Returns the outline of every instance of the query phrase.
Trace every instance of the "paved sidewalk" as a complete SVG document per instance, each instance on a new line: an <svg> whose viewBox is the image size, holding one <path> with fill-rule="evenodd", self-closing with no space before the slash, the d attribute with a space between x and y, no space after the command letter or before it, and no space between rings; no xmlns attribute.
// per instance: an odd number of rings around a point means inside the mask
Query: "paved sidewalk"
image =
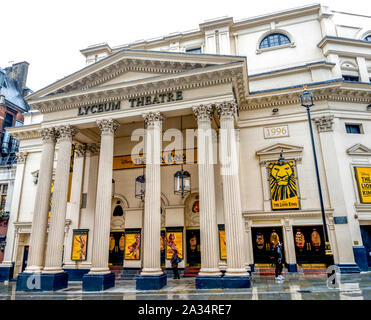
<svg viewBox="0 0 371 320"><path fill-rule="evenodd" d="M15 281L8 284L0 284L0 300L117 300L209 300L228 299L235 300L338 300L371 300L371 272L358 274L341 276L340 285L338 289L328 289L326 275L310 275L294 274L286 275L286 281L275 281L273 276L266 276L252 275L252 287L248 289L219 289L199 290L195 289L195 278L183 278L179 280L168 279L168 285L157 291L140 291L135 289L135 280L117 281L115 287L102 292L83 292L81 282L69 282L69 287L65 289L54 292L41 292L37 293L19 292L15 292Z"/></svg>

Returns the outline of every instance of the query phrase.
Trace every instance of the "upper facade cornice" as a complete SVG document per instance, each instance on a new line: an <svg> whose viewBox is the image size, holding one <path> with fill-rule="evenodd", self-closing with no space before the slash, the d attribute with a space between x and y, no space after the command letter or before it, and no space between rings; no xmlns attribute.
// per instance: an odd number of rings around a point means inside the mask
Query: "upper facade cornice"
<svg viewBox="0 0 371 320"><path fill-rule="evenodd" d="M360 83L346 82L341 78L332 80L308 84L307 85L309 90L313 93L315 101L327 100L330 101L339 101L371 104L371 83ZM240 108L241 111L246 110L250 110L290 104L300 104L300 95L303 91L303 84L294 86L269 90L265 90L257 92L250 92L250 93L246 100L246 104Z"/></svg>

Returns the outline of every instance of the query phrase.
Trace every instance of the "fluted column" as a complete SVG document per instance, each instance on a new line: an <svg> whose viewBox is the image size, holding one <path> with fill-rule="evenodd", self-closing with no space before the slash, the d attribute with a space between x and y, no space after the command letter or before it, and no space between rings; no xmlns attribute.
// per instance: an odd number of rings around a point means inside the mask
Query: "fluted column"
<svg viewBox="0 0 371 320"><path fill-rule="evenodd" d="M101 132L101 137L97 189L95 216L94 221L93 244L92 267L89 274L107 274L111 272L108 266L109 248L109 243L111 212L112 186L113 155L114 145L114 135L120 124L116 120L108 119L96 121Z"/></svg>
<svg viewBox="0 0 371 320"><path fill-rule="evenodd" d="M87 146L86 144L74 143L74 156L73 169L71 183L70 202L69 200L70 210L66 213L68 214L67 219L71 219L71 222L65 245L64 252L64 269L73 268L77 267L77 262L71 260L72 249L73 235L73 229L78 229L80 225L80 216L81 204L82 190L84 169L85 157Z"/></svg>
<svg viewBox="0 0 371 320"><path fill-rule="evenodd" d="M77 132L77 129L68 125L67 125L56 128L58 148L58 153L55 177L49 229L47 247L45 261L45 266L42 273L56 273L63 272L62 265L62 257L65 232L65 224L67 204L69 177L72 142L73 138Z"/></svg>
<svg viewBox="0 0 371 320"><path fill-rule="evenodd" d="M214 171L213 136L211 126L211 121L213 114L213 106L209 105L201 105L193 107L193 111L197 119L198 125L197 138L199 185L200 207L200 242L202 246L201 265L199 276L220 276L221 274L218 266L219 262L218 245L218 234L216 214Z"/></svg>
<svg viewBox="0 0 371 320"><path fill-rule="evenodd" d="M242 213L238 172L238 165L237 148L235 136L234 121L234 117L237 112L237 104L233 102L223 102L216 105L220 120L220 149L221 173L223 185L223 191L225 223L226 245L227 251L227 265L226 276L247 276L248 274L245 265L245 255L243 251L244 247L244 223Z"/></svg>
<svg viewBox="0 0 371 320"><path fill-rule="evenodd" d="M43 146L42 149L37 189L35 199L29 248L28 263L24 272L27 273L40 272L43 268L43 263L45 248L45 243L48 220L49 203L50 197L53 168L55 145L56 138L54 128L45 128L41 130Z"/></svg>
<svg viewBox="0 0 371 320"><path fill-rule="evenodd" d="M145 177L146 179L145 204L144 211L144 232L143 267L141 275L145 276L147 275L151 276L162 275L160 248L161 216L161 186L160 163L162 139L161 140L162 130L162 124L163 118L159 112L155 113L150 112L144 115L143 116L147 129L146 132L146 143L145 147L146 161Z"/></svg>

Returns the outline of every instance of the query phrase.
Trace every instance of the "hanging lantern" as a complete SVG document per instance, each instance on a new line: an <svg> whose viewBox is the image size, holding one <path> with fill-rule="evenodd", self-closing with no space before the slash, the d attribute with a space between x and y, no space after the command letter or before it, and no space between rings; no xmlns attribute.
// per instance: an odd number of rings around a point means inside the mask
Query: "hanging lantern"
<svg viewBox="0 0 371 320"><path fill-rule="evenodd" d="M145 193L145 179L144 175L143 175L136 177L135 186L135 197L142 200L141 201L145 200L144 199Z"/></svg>
<svg viewBox="0 0 371 320"><path fill-rule="evenodd" d="M181 170L182 171L177 171L174 175L174 193L178 195L181 195L183 199L185 197L184 196L191 193L191 176L189 172Z"/></svg>

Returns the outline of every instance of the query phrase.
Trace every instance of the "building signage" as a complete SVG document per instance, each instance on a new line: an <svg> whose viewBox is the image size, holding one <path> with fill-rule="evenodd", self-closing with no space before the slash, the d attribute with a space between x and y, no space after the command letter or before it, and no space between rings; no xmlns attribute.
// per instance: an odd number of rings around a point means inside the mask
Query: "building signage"
<svg viewBox="0 0 371 320"><path fill-rule="evenodd" d="M172 102L183 100L183 91L175 91L173 92L169 92L151 95L134 98L128 99L129 106L132 108L146 106L150 105L167 103ZM113 102L97 104L92 105L88 106L82 106L78 108L78 116L82 116L92 114L107 112L115 111L121 109L121 101L116 101L118 102Z"/></svg>
<svg viewBox="0 0 371 320"><path fill-rule="evenodd" d="M286 161L282 163L278 162L272 162L268 163L269 172L269 176L271 196L272 210L280 210L295 209L299 209L299 202L298 198L296 181L295 172L295 161Z"/></svg>
<svg viewBox="0 0 371 320"><path fill-rule="evenodd" d="M289 136L288 130L288 126L286 125L282 125L284 126L280 126L263 128L264 132L264 138L267 139L282 137L286 137Z"/></svg>
<svg viewBox="0 0 371 320"><path fill-rule="evenodd" d="M71 260L76 261L83 261L87 259L87 254L88 234L89 230L87 229L74 229L73 232L72 251L71 256Z"/></svg>
<svg viewBox="0 0 371 320"><path fill-rule="evenodd" d="M185 164L192 164L197 163L197 149L184 149L182 150L163 151L161 157L161 166L166 165L178 165L182 163ZM144 167L146 161L142 154L136 154L138 155L133 155L113 156L113 170L120 170L125 169L140 168Z"/></svg>
<svg viewBox="0 0 371 320"><path fill-rule="evenodd" d="M141 229L126 229L125 232L125 248L124 259L127 260L140 260L140 249L141 233Z"/></svg>
<svg viewBox="0 0 371 320"><path fill-rule="evenodd" d="M361 203L371 203L371 167L355 167L355 171L358 188Z"/></svg>

